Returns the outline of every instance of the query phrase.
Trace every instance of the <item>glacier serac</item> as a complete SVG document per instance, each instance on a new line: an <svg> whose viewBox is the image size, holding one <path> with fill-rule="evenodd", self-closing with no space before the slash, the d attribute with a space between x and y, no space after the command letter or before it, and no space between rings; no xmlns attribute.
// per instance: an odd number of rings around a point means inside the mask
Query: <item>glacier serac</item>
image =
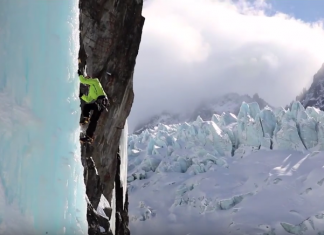
<svg viewBox="0 0 324 235"><path fill-rule="evenodd" d="M137 135L128 135L128 188L130 195L130 227L133 234L151 233L158 234L238 234L296 234L301 235L320 234L324 233L324 182L324 145L323 141L324 133L323 121L324 112L312 107L305 108L298 102L294 102L288 110L281 108L273 110L268 107L260 109L257 103L242 103L238 116L228 113L214 114L211 121L203 121L199 116L194 122L169 125L161 124L153 129L148 129Z"/></svg>
<svg viewBox="0 0 324 235"><path fill-rule="evenodd" d="M170 112L166 111L153 116L138 124L135 128L135 133L132 126L131 130L134 134L138 134L146 129L153 128L160 123L167 124L167 125L185 122L191 122L195 120L199 116L204 120L210 120L214 113L222 113L224 112L229 113L233 113L237 115L239 111L241 103L244 102L250 103L253 102L258 102L259 106L263 108L271 105L266 102L256 94L251 97L248 95L240 95L236 93L231 92L226 94L220 95L211 99L207 99L196 104L192 104L192 109L185 112L177 113Z"/></svg>

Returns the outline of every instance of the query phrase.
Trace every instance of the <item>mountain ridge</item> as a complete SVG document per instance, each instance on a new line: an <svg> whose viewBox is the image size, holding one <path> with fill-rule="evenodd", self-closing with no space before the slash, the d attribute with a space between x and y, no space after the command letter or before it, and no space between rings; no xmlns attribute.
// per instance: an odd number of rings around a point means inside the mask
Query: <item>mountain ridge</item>
<svg viewBox="0 0 324 235"><path fill-rule="evenodd" d="M199 116L204 120L211 120L213 114L222 114L223 112L230 113L237 115L240 109L240 107L243 101L247 103L257 102L261 109L267 106L273 108L273 106L268 103L264 100L256 93L252 97L246 94L244 95L240 95L237 93L231 92L213 99L205 100L198 105L190 112L182 113L183 114L164 111L147 119L139 124L135 127L134 134L138 134L147 129L152 129L160 123L168 125L171 124L175 124L183 122L190 122L195 120Z"/></svg>
<svg viewBox="0 0 324 235"><path fill-rule="evenodd" d="M311 85L308 90L304 88L304 89L300 95L296 97L296 100L301 102L305 108L311 106L321 109L319 110L324 110L324 62L321 67L313 77L313 81Z"/></svg>

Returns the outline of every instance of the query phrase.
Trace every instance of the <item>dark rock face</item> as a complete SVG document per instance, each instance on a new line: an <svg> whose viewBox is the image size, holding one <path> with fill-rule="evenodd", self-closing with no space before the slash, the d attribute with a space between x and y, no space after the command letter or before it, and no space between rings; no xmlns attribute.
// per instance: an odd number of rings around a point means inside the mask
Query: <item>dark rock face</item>
<svg viewBox="0 0 324 235"><path fill-rule="evenodd" d="M304 107L306 108L309 106L313 106L322 110L324 110L324 64L323 64L319 71L314 75L312 84L308 90L305 89L302 94L298 97L297 96L297 100L301 102Z"/></svg>
<svg viewBox="0 0 324 235"><path fill-rule="evenodd" d="M85 169L84 173L86 188L86 192L89 200L87 217L89 225L89 234L110 234L107 232L100 232L99 225L108 231L109 221L95 212L102 193L111 205L113 192L115 183L116 207L116 213L110 216L116 216L116 230L115 234L129 234L128 223L128 199L126 195L125 207L123 204L123 190L119 178L120 171L119 170L120 158L118 152L121 133L127 118L130 112L134 97L133 88L133 74L142 34L142 30L145 20L142 14L143 0L80 0L79 4L80 10L80 37L79 68L82 72L86 68L87 75L98 78L101 82L110 100L111 105L108 112L102 113L99 119L92 146L86 145L82 146L82 161ZM106 214L108 217L111 210L106 208ZM110 76L105 73L110 72Z"/></svg>

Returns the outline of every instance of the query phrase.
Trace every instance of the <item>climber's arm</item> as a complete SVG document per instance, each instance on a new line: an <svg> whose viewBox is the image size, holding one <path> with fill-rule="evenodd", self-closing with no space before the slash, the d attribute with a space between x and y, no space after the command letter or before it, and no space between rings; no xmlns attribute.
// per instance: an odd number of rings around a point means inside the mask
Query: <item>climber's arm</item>
<svg viewBox="0 0 324 235"><path fill-rule="evenodd" d="M92 100L93 99L88 96L83 94L81 97L81 99L85 101L86 103L90 103Z"/></svg>
<svg viewBox="0 0 324 235"><path fill-rule="evenodd" d="M86 78L82 75L79 76L80 81L82 84L91 85L98 84L99 82L100 81L96 78Z"/></svg>

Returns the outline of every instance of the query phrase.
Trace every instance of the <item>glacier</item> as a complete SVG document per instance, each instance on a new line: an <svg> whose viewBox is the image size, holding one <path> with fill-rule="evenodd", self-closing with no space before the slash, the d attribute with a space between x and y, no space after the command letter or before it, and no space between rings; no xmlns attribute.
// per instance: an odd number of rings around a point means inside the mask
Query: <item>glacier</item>
<svg viewBox="0 0 324 235"><path fill-rule="evenodd" d="M78 97L79 83L77 76L77 62L79 46L79 12L77 0L66 1L36 0L2 0L0 8L0 54L1 58L0 69L0 107L1 111L0 120L0 234L10 235L21 234L87 234L86 205L85 190L80 152L79 133L80 102Z"/></svg>
<svg viewBox="0 0 324 235"><path fill-rule="evenodd" d="M128 177L130 229L133 234L188 234L192 235L227 234L255 234L270 235L293 234L303 235L324 234L324 157L323 132L324 112L313 107L304 108L300 102L293 102L289 109L265 107L261 110L256 102L248 103L243 102L237 116L231 113L213 114L211 121L203 121L199 116L192 122L169 125L160 124L153 129L147 129L141 133L128 135Z"/></svg>

